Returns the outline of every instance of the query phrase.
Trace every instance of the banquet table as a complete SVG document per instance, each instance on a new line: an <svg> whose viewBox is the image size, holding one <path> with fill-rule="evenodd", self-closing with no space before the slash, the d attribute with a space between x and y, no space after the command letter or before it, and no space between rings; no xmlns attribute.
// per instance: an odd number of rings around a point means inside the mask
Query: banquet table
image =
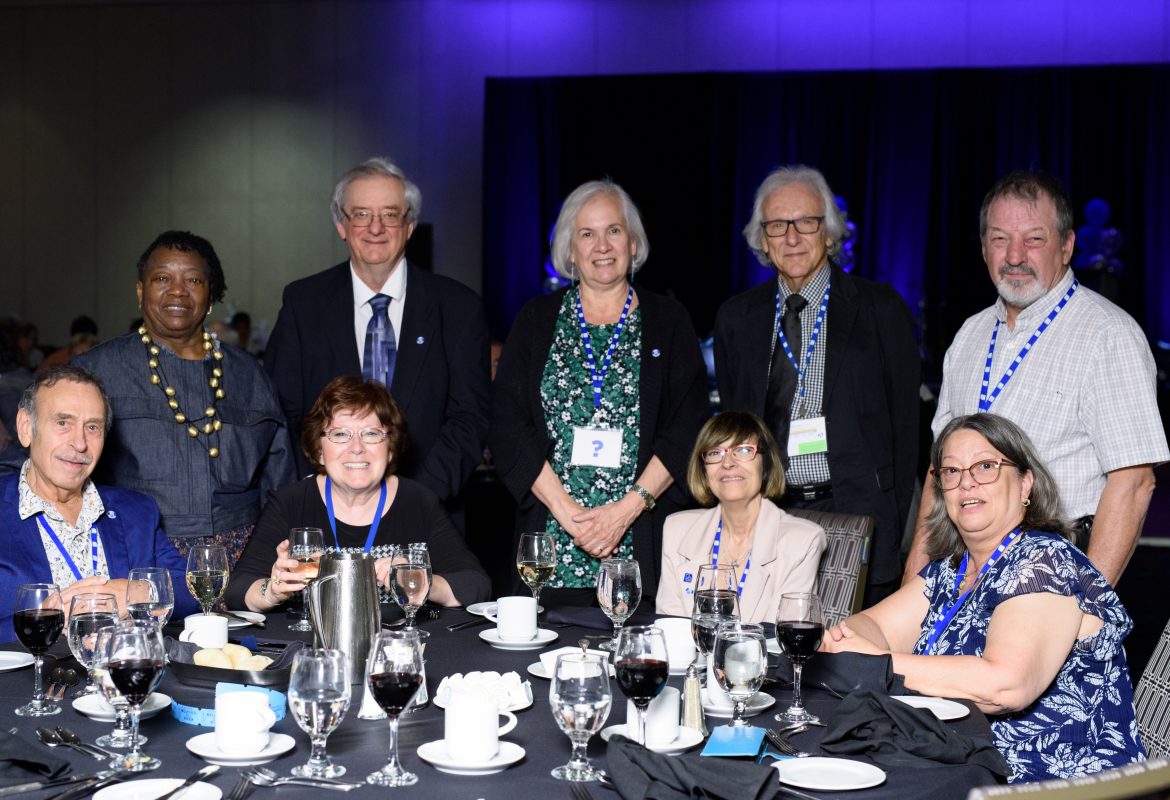
<svg viewBox="0 0 1170 800"><path fill-rule="evenodd" d="M569 760L570 740L555 724L548 704L549 681L528 675L525 667L539 661L540 651L507 651L494 649L478 637L487 625L451 632L447 625L475 618L462 609L444 609L440 618L420 624L431 634L426 641L427 686L432 699L443 676L475 670L515 671L532 684L533 706L517 712L518 725L502 738L525 749L525 758L499 774L472 777L444 774L419 758L419 745L443 738L443 711L432 704L402 716L398 751L405 768L420 776L415 786L390 789L369 787L330 796L358 798L387 791L401 797L472 798L511 800L568 798L570 786L551 777L550 770ZM888 769L885 783L867 790L836 792L804 791L816 797L912 800L916 798L965 797L971 787L996 783L992 773L975 765L938 766L921 769ZM345 779L360 780L384 764L388 755L388 723L384 720L362 720L356 715L360 698L355 685L355 698L345 719L328 740L328 752L334 762L347 768ZM46 718L19 718L11 711L31 696L32 672L30 668L0 674L0 703L11 727L33 742L35 728L44 724L69 726L89 742L108 731L112 724L93 721L72 708L67 696L61 714ZM141 722L141 731L150 738L143 751L162 760L162 767L142 777L187 777L206 762L185 748L188 739L211 730L180 723L167 711ZM307 760L310 742L288 714L272 730L295 738L295 747L266 766L282 775ZM169 669L158 689L188 706L214 707L214 689L183 684ZM251 627L231 632L234 638L250 634L262 641L307 640L308 636L287 630L291 617L270 613L266 630ZM840 699L814 686L806 688L806 706L828 723ZM951 723L959 733L988 741L990 726L982 713L972 706L969 716ZM570 625L553 629L560 637L544 649L573 645L588 635L596 647L600 631ZM321 790L290 786L257 789L251 798L262 800L266 793L277 792L279 798L321 797ZM791 690L771 684L778 703L753 720L761 726L778 727L772 716L791 700ZM102 767L101 762L58 747L52 753L71 762L74 771L90 772ZM238 778L236 768L226 767L208 781L228 793ZM614 704L606 726L624 722L625 699L613 681ZM813 752L825 728L815 728L794 738L795 745ZM606 746L597 735L590 741L589 758L604 769ZM595 782L589 787L594 798L618 797ZM68 659L64 636L49 653ZM62 790L49 788L31 795L39 800ZM699 758L700 746L678 757ZM708 728L727 722L707 717ZM682 677L672 677L669 684L682 688ZM19 651L17 644L0 646ZM167 633L178 632L173 623Z"/></svg>

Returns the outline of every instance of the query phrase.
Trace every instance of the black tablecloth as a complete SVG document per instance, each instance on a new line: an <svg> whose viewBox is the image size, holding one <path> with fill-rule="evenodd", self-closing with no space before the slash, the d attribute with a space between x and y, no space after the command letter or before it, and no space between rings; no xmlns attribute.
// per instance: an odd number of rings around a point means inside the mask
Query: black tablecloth
<svg viewBox="0 0 1170 800"><path fill-rule="evenodd" d="M360 797L377 791L407 797L553 800L569 796L569 787L551 777L550 770L568 761L571 744L552 719L548 703L549 681L527 675L526 666L539 661L540 651L511 652L494 649L478 638L487 625L449 633L446 625L474 618L460 609L446 609L440 619L421 623L431 634L426 644L427 684L432 697L444 675L475 670L515 671L532 683L534 702L530 708L517 712L518 726L502 738L526 749L525 759L499 774L475 777L454 776L439 772L417 756L418 746L443 737L443 711L432 705L402 717L399 750L404 767L420 776L416 786L389 790L368 788L336 797ZM883 786L856 792L809 793L822 797L904 800L966 796L968 788L996 782L990 772L980 767L964 766L890 771ZM384 764L388 754L388 722L357 719L359 697L357 687L348 717L328 739L328 752L335 762L347 767L346 779L360 780ZM12 727L34 742L34 728L45 723L72 727L88 742L109 731L111 724L92 721L72 708L67 697L60 715L39 720L18 717L11 711L31 697L32 669L0 674L0 706ZM141 722L141 731L151 739L143 750L163 761L161 768L142 777L186 777L205 763L185 748L186 740L210 730L181 724L167 712ZM296 748L267 765L282 775L307 760L310 742L288 715L272 729L295 738ZM159 689L187 705L214 707L214 690L184 685L168 672ZM269 615L267 630L247 628L233 632L233 638L251 633L262 641L308 638L288 630L284 614ZM807 707L827 721L839 700L829 693L810 686L805 691ZM990 728L984 715L973 707L970 716L952 723L958 731L973 737L990 738ZM592 636L596 647L598 631L569 627L556 630L560 637L547 648L572 645L585 636ZM321 798L322 791L297 787L257 790L253 798L263 800L264 792L278 792L280 798ZM91 772L102 764L78 753L59 748L53 753L68 759L76 770ZM776 726L772 716L790 701L790 691L773 684L779 702L756 720L762 726ZM228 793L237 779L236 769L226 766L210 781ZM798 746L814 752L824 728L815 728L793 739ZM625 700L614 683L615 701L607 726L624 722ZM598 766L605 766L605 744L596 736L589 745L589 757ZM590 787L594 798L618 797L595 783ZM63 638L50 652L68 658ZM680 757L699 758L700 746ZM708 717L708 727L726 722ZM681 677L672 677L671 684L681 687ZM51 794L52 789L36 794L37 799ZM4 647L19 651L18 644Z"/></svg>

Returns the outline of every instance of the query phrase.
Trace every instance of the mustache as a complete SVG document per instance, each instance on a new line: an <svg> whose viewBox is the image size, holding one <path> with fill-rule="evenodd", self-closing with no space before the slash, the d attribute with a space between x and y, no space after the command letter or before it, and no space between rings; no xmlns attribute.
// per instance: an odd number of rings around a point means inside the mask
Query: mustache
<svg viewBox="0 0 1170 800"><path fill-rule="evenodd" d="M67 456L61 456L62 460L81 465L88 465L92 464L94 459L90 456L74 453Z"/></svg>
<svg viewBox="0 0 1170 800"><path fill-rule="evenodd" d="M1026 264L1004 264L999 268L997 272L1000 278L1018 277L1026 275L1036 279L1037 272Z"/></svg>

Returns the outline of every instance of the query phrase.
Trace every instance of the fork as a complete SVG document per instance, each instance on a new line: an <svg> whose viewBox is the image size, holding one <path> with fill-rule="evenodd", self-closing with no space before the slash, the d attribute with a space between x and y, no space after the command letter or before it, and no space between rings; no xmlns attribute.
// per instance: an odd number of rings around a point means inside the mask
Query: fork
<svg viewBox="0 0 1170 800"><path fill-rule="evenodd" d="M575 782L570 784L570 793L573 800L593 800L592 795L588 788L584 784Z"/></svg>
<svg viewBox="0 0 1170 800"><path fill-rule="evenodd" d="M250 794L254 787L250 779L245 775L241 773L236 784L227 798L227 800L244 800Z"/></svg>
<svg viewBox="0 0 1170 800"><path fill-rule="evenodd" d="M796 757L809 757L810 753L798 750L788 739L771 729L765 729L765 736L772 745L783 754ZM801 732L807 728L797 728L788 733L790 735Z"/></svg>

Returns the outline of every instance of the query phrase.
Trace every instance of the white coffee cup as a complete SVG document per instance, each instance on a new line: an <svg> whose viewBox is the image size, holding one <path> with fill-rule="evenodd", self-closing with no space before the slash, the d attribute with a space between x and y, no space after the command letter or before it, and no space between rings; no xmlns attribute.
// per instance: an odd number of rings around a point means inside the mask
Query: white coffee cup
<svg viewBox="0 0 1170 800"><path fill-rule="evenodd" d="M703 698L708 705L717 709L730 711L733 707L733 703L726 691L722 689L714 674L714 659L709 659L707 667L707 683L703 690Z"/></svg>
<svg viewBox="0 0 1170 800"><path fill-rule="evenodd" d="M228 642L228 620L224 617L212 614L196 614L184 618L184 629L179 636L180 641L195 643L202 648L221 648Z"/></svg>
<svg viewBox="0 0 1170 800"><path fill-rule="evenodd" d="M481 763L489 761L497 755L499 748L499 736L507 733L515 727L517 719L511 712L500 710L492 699L479 692L454 692L447 704L444 715L444 739L447 752L450 757L464 763ZM502 715L508 720L501 726L498 721Z"/></svg>
<svg viewBox="0 0 1170 800"><path fill-rule="evenodd" d="M485 613L486 617L497 624L497 635L501 641L521 642L535 639L537 632L537 602L532 596L508 596L497 599L494 609L489 607Z"/></svg>
<svg viewBox="0 0 1170 800"><path fill-rule="evenodd" d="M275 723L275 715L268 703L268 696L266 692L244 690L218 694L215 701L216 718L215 725L215 736L217 747L226 754L237 755L250 755L261 752L268 744L270 737L269 730Z"/></svg>
<svg viewBox="0 0 1170 800"><path fill-rule="evenodd" d="M646 745L651 746L663 746L669 744L677 739L680 726L680 691L673 687L665 687L658 696L651 701L646 712ZM631 738L636 735L634 728L636 721L636 710L632 701L627 699L626 718L626 735Z"/></svg>
<svg viewBox="0 0 1170 800"><path fill-rule="evenodd" d="M689 618L675 617L664 617L656 620L653 625L663 631L667 651L669 666L672 671L679 672L683 670L694 661L696 650Z"/></svg>

